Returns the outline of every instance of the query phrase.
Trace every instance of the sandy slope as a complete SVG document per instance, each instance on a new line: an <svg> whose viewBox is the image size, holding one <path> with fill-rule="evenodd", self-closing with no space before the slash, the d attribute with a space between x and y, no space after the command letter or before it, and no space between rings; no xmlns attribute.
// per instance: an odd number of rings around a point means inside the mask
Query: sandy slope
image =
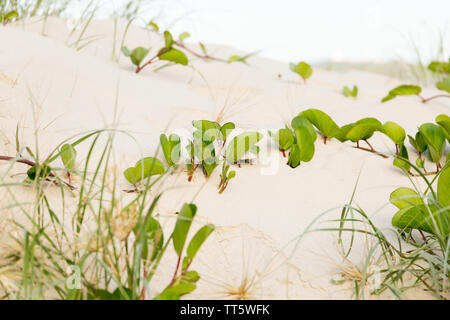
<svg viewBox="0 0 450 320"><path fill-rule="evenodd" d="M437 114L449 113L450 101L436 100L424 105L414 97L408 97L381 104L380 99L398 82L382 76L359 72L338 73L316 70L306 86L301 84L286 64L258 57L250 59L250 65L210 63L192 59L192 63L202 76L192 69L176 66L154 73L148 70L136 75L124 57L118 64L111 61L113 24L109 22L93 22L86 36L99 35L99 39L79 51L65 45L73 42L76 36L67 41L68 30L66 22L50 18L43 37L42 26L38 21L0 29L0 53L0 154L15 154L14 136L17 122L21 129L21 142L35 149L34 131L38 131L40 155L44 156L62 140L84 131L115 125L120 129L127 130L137 139L137 144L128 137L118 134L116 142L116 156L122 168L137 160L141 154L151 155L155 152L160 132L191 131L191 121L195 119L216 119L219 115L221 121L234 121L240 129L258 129L265 135L262 145L266 145L267 129L280 128L304 108L315 107L327 112L341 125L369 116L398 122L412 135L421 123L433 121ZM392 159L387 160L333 140L324 145L318 139L314 159L294 170L287 166L281 154L273 148L263 148L261 164L237 169L237 176L222 195L217 194L218 172L207 182L199 172L192 183L187 183L185 174L174 174L165 181L164 187L177 186L166 192L159 209L162 214L170 214L195 196L202 222L207 221L223 227L249 224L241 227L260 231L242 232L247 237L259 238L251 234L266 234L264 241L255 240L257 250L268 250L268 241L277 249L282 248L303 231L315 217L329 209L340 207L349 200L359 174L360 178L355 202L369 213L380 227L389 228L394 207L387 205L389 195L396 187L409 185L409 179L392 166ZM332 286L329 280L343 269L336 248L336 236L328 233L310 234L294 251L292 244L285 251L298 274L291 282L292 293L289 298L328 298L349 297L349 286ZM130 48L139 45L156 47L159 37L132 26L125 42ZM273 291L263 296L285 298L283 280L277 276L278 287L262 279L262 286ZM392 153L394 145L384 136L377 134L370 140L380 152ZM359 85L360 95L356 101L344 97L340 92L343 85ZM231 246L221 254L234 265L241 265L243 255ZM351 261L359 265L364 259L365 245L363 240L356 247ZM215 252L214 243L220 243L221 233L217 233L199 261L207 260L208 253ZM226 57L237 51L217 46L210 46L217 56ZM227 271L215 271L211 278L228 278ZM209 277L205 262L198 262L197 269L205 271L205 280ZM338 217L339 209L326 216L331 219ZM124 25L119 23L117 39L121 37ZM435 89L425 89L424 96L433 94ZM246 271L257 273L259 267ZM225 112L219 112L225 105Z"/></svg>

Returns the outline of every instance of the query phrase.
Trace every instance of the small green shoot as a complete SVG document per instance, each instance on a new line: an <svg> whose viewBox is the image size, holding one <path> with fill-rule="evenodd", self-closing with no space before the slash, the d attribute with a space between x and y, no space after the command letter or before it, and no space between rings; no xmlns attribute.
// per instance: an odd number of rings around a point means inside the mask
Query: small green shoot
<svg viewBox="0 0 450 320"><path fill-rule="evenodd" d="M311 66L308 63L304 62L300 62L296 64L291 62L289 66L291 71L299 75L303 80L306 85L307 78L308 80L311 76L313 72L313 70Z"/></svg>
<svg viewBox="0 0 450 320"><path fill-rule="evenodd" d="M135 186L137 183L154 175L160 175L165 172L165 168L161 161L155 158L151 157L147 157L140 160L136 163L134 167L130 167L124 171L124 175L127 181Z"/></svg>
<svg viewBox="0 0 450 320"><path fill-rule="evenodd" d="M342 92L344 96L348 98L352 98L356 99L358 94L358 88L355 84L351 90L348 86L344 86Z"/></svg>

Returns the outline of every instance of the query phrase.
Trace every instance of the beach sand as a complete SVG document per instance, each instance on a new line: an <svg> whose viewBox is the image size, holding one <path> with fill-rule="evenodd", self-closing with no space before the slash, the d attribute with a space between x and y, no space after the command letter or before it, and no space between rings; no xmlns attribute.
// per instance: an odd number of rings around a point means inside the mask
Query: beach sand
<svg viewBox="0 0 450 320"><path fill-rule="evenodd" d="M143 156L153 156L157 150L160 134L164 132L192 132L192 120L208 119L234 122L240 130L259 130L264 135L260 163L236 168L237 175L222 195L217 193L220 167L207 181L198 170L190 184L184 172L177 171L151 192L165 191L156 211L167 220L165 228L170 228L183 202L193 202L199 207L196 228L206 222L213 223L218 228L202 249L193 266L203 277L192 298L227 297L224 287L237 286L246 278L258 277L249 295L254 298L283 298L318 299L352 298L353 291L350 280L338 285L331 282L341 278L346 264L339 253L336 232L314 232L298 238L315 218L328 211L320 220L337 219L340 215L340 208L349 201L358 180L354 203L364 209L380 229L392 229L391 219L396 210L389 202L389 194L397 187L410 185L410 179L392 164L393 158L385 159L374 154L355 149L350 142L342 143L332 138L325 146L320 138L315 143L316 152L313 160L294 169L286 165L286 160L270 141L267 130L285 127L295 115L307 108L318 108L328 113L340 126L365 117L377 117L381 122L394 121L403 126L408 134L414 135L420 124L433 121L438 114L448 114L450 103L449 99L435 100L423 105L416 97L402 97L383 104L379 100L400 81L379 75L356 71L341 73L315 69L306 86L289 68L288 64L256 56L249 59L249 64L208 62L192 57L191 63L195 68L175 66L155 72L146 69L136 75L127 57L121 56L118 63L111 60L118 55L125 23L118 21L116 40L112 37L114 26L113 21L93 21L83 38L96 37L94 41L77 51L77 34L69 37L70 29L66 20L49 18L44 31L42 21L25 21L0 29L0 155L15 155L15 132L18 125L20 142L34 150L38 147L40 157L45 157L62 141L82 132L106 128L116 128L130 133L134 138L124 134L115 135L114 161L120 173ZM154 33L132 26L124 42L128 47L145 46L156 48L163 40ZM351 263L362 268L370 241L365 236L359 236L350 257ZM370 142L379 151L391 156L395 146L386 136L376 133ZM211 55L226 58L241 51L210 43ZM341 92L343 85L358 85L360 94L356 100L344 97ZM25 203L34 194L21 186L16 198ZM0 211L0 216L16 219L18 208ZM59 187L46 189L57 204L60 194ZM412 297L427 297L427 293L419 289L411 291ZM10 173L3 181L19 181L24 178ZM2 206L10 204L11 197L5 194L1 200ZM437 89L424 88L424 96L435 94ZM79 156L87 153L86 146L81 145L77 148ZM13 172L21 172L27 167L16 163ZM129 187L121 174L119 184L122 189ZM192 43L191 48L200 51L198 45ZM224 246L225 239L234 243ZM313 229L324 226L317 223ZM386 292L382 297L391 298Z"/></svg>

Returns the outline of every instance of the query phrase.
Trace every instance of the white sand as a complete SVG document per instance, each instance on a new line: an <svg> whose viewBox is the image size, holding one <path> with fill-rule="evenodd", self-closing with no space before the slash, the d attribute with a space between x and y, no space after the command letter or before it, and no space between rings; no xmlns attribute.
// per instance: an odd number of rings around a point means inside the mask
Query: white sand
<svg viewBox="0 0 450 320"><path fill-rule="evenodd" d="M116 136L116 157L122 171L143 155L152 156L159 142L159 133L192 129L191 120L216 119L225 104L227 109L220 120L234 122L241 129L259 129L267 139L267 129L281 128L303 109L314 107L325 110L340 126L367 116L376 117L382 122L390 120L401 124L409 134L414 134L421 123L433 121L438 114L449 114L450 100L440 99L423 104L415 97L404 97L382 104L380 99L399 82L382 76L355 71L343 73L315 70L307 85L303 85L286 64L258 57L249 59L250 66L238 63L229 65L192 59L192 64L201 72L207 83L192 69L179 66L168 68L156 73L146 70L136 76L127 58L122 57L119 64L111 62L113 22L92 22L86 36L97 35L101 37L80 51L67 47L76 37L67 42L69 30L63 20L49 19L44 37L41 33L42 25L38 22L0 28L0 155L15 155L15 129L19 122L21 143L35 149L34 129L38 130L40 156L45 156L63 140L84 131L103 128L114 124L116 93L118 97L117 127L133 134L138 143L123 135ZM165 181L164 187L179 187L166 192L159 207L160 214L172 214L198 193L194 201L198 207L199 222L208 221L225 229L242 224L267 236L276 249L285 248L284 252L289 258L297 275L290 274L289 298L349 298L352 292L349 283L338 286L329 283L342 271L342 263L337 253L336 236L329 233L314 233L305 238L296 250L288 243L304 231L314 218L327 210L340 207L349 200L358 177L361 172L355 203L372 215L379 228L389 228L395 207L387 205L390 193L397 187L410 185L409 179L387 159L352 148L350 143L343 144L334 139L325 145L318 138L314 160L295 169L288 167L279 152L272 147L269 154L263 153L262 164L237 168L237 176L222 195L217 194L219 167L208 182L198 171L193 182L188 184L185 173L175 174ZM124 43L132 48L139 45L157 48L161 38L132 26ZM226 270L210 276L205 266L208 254L215 251L213 243L220 243L219 232L212 237L195 266L205 278L221 278L224 282L230 277ZM281 272L277 271L278 287L268 280L261 280L265 298L287 298ZM378 133L370 140L377 150L389 154L393 153L393 143L386 137ZM351 257L354 264L361 265L365 258L365 242L358 242ZM242 254L231 246L222 255L234 265L242 265ZM357 100L345 98L341 93L342 86L357 84L360 92ZM238 51L218 46L208 46L214 54L225 58ZM197 296L208 297L205 285L200 284ZM340 209L324 217L330 219L338 218ZM423 96L434 94L436 89L426 88ZM119 22L118 48L124 24ZM246 271L257 274L260 266ZM27 199L27 190L17 197ZM126 189L127 185L122 177L121 186ZM261 241L261 251L268 247ZM87 151L80 146L79 155ZM6 180L21 180L20 176ZM266 159L271 158L270 169ZM53 198L59 197L57 189Z"/></svg>

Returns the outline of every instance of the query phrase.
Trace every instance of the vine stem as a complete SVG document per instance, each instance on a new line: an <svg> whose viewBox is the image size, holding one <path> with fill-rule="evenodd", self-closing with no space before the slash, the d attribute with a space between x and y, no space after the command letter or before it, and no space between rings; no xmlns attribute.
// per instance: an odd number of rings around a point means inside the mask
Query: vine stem
<svg viewBox="0 0 450 320"><path fill-rule="evenodd" d="M0 154L0 160L11 161L13 161L21 163L28 165L32 167L36 165L36 163L30 160L22 158L18 158L9 156L1 156ZM77 189L72 185L71 184L61 180L64 184L72 190L73 190ZM56 176L52 173L50 173L49 175L50 177L54 177ZM56 184L58 183L53 181L51 181Z"/></svg>
<svg viewBox="0 0 450 320"><path fill-rule="evenodd" d="M423 96L419 95L418 96L421 100L422 103L426 103L431 100L438 98L450 98L450 95L442 94L438 94L440 95L436 95L428 98L424 98Z"/></svg>
<svg viewBox="0 0 450 320"><path fill-rule="evenodd" d="M169 285L169 287L172 287L175 282L177 274L178 274L179 267L181 263L181 253L178 257L178 259L175 271L171 281Z"/></svg>

